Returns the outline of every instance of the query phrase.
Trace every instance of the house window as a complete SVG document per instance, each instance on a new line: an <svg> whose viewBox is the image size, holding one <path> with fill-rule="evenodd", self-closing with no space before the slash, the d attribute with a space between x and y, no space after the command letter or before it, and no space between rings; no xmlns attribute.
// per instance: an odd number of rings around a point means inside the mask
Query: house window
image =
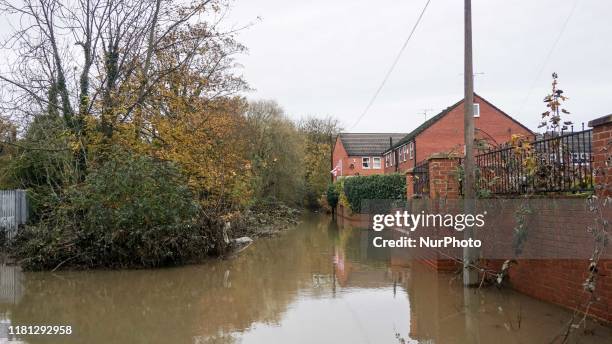
<svg viewBox="0 0 612 344"><path fill-rule="evenodd" d="M407 150L407 148L405 144L402 148L402 161L406 161L407 159L406 160L407 154L406 156Z"/></svg>
<svg viewBox="0 0 612 344"><path fill-rule="evenodd" d="M365 169L369 169L370 167L370 158L368 157L363 157L362 160L362 167Z"/></svg>
<svg viewBox="0 0 612 344"><path fill-rule="evenodd" d="M478 103L474 103L473 105L474 117L480 117L480 105Z"/></svg>
<svg viewBox="0 0 612 344"><path fill-rule="evenodd" d="M411 142L409 145L409 158L412 159L414 158L414 142Z"/></svg>
<svg viewBox="0 0 612 344"><path fill-rule="evenodd" d="M381 167L381 158L379 157L374 157L373 160L373 168L376 169L380 169Z"/></svg>

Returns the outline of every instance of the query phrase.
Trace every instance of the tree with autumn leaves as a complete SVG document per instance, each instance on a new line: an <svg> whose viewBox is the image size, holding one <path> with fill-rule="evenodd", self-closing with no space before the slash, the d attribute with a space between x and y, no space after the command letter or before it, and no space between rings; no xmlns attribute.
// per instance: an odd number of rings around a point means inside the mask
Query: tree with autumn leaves
<svg viewBox="0 0 612 344"><path fill-rule="evenodd" d="M235 56L247 49L235 40L235 31L221 31L218 25L228 4L222 0L194 0L179 4L168 0L131 1L90 0L61 1L57 0L21 1L0 0L0 8L6 15L19 14L21 20L2 47L13 49L15 57L5 73L0 74L3 99L1 112L10 114L10 126L22 129L17 143L2 139L0 147L16 150L0 169L0 188L27 188L33 209L32 221L13 244L13 252L27 269L52 269L68 266L98 267L156 266L183 263L211 253L222 254L228 241L227 215L263 202L283 202L293 206L312 205L324 191L327 178L331 136L339 130L336 122L328 119L322 127L314 118L294 123L274 101L249 102L239 95L249 87L236 71Z"/></svg>

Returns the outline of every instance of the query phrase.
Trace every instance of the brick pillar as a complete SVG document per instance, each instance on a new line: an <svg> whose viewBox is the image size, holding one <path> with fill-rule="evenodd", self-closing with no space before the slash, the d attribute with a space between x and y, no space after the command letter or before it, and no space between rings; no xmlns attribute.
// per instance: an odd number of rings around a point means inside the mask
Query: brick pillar
<svg viewBox="0 0 612 344"><path fill-rule="evenodd" d="M406 193L407 199L409 199L413 198L414 194L414 175L409 171L406 175Z"/></svg>
<svg viewBox="0 0 612 344"><path fill-rule="evenodd" d="M612 185L612 164L606 164L606 159L607 153L604 149L612 139L612 115L608 115L591 121L587 124L593 128L592 137L592 148L591 152L593 161L593 169L595 173L594 184L596 185L603 185L606 183ZM608 196L612 195L610 187L606 189L596 189L597 194L601 196ZM612 146L608 148L612 149Z"/></svg>
<svg viewBox="0 0 612 344"><path fill-rule="evenodd" d="M456 174L459 163L459 158L453 157L449 157L446 155L434 155L429 158L429 191L431 199L441 198L454 199L460 198L459 185Z"/></svg>

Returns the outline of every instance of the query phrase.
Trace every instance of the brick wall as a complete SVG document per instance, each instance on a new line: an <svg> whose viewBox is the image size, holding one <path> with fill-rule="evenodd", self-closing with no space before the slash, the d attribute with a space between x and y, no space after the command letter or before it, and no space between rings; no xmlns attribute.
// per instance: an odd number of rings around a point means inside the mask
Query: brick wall
<svg viewBox="0 0 612 344"><path fill-rule="evenodd" d="M612 184L612 164L607 167L606 156L606 152L604 149L612 139L612 115L608 115L589 122L589 126L593 127L592 142L593 168L596 170L607 169L606 173L596 173L594 180L596 185L602 185L605 183ZM608 196L610 195L609 189L601 194Z"/></svg>
<svg viewBox="0 0 612 344"><path fill-rule="evenodd" d="M415 177L412 173L408 172L407 174L406 172L406 193L407 199L410 199L414 197L414 183Z"/></svg>
<svg viewBox="0 0 612 344"><path fill-rule="evenodd" d="M520 260L518 264L511 269L509 281L513 289L536 298L572 309L583 306L590 296L583 288L582 284L587 277L588 261L571 259L562 260L558 259L551 260ZM608 322L612 322L612 261L606 259L600 266L601 277L598 282L597 292L598 300L590 306L589 311L590 315Z"/></svg>
<svg viewBox="0 0 612 344"><path fill-rule="evenodd" d="M384 172L385 174L394 173L398 172L398 166L397 166L394 164L390 164L389 166L385 166L383 160ZM394 159L397 159L397 153L395 152L391 153L396 155ZM384 157L383 158L384 160Z"/></svg>
<svg viewBox="0 0 612 344"><path fill-rule="evenodd" d="M584 199L537 199L529 204L533 215L528 215L527 230L527 238L519 255L515 256L513 243L516 224L515 211L518 202L509 207L506 199L499 202L506 207L499 207L497 212L488 214L486 226L476 231L475 238L482 240L483 245L479 250L482 265L494 271L500 271L503 262L516 257L518 264L511 267L507 285L529 296L562 306L572 310L579 306L583 306L590 296L582 286L588 275L589 259L595 246L595 239L587 230L588 226L594 224L593 215L585 209ZM612 246L602 253L597 284L597 300L589 307L589 315L612 323ZM462 258L462 248L424 248L418 247L407 251L411 256L429 267L441 272L457 272L461 267L457 260ZM440 210L436 199L413 199L410 203L408 211L412 213L419 213L422 209L427 213L461 213L461 204L450 201ZM419 231L398 233L417 239L422 236L437 240L450 235L462 240L464 233L444 228L428 228ZM611 208L604 217L610 218ZM488 205L498 206L491 200Z"/></svg>
<svg viewBox="0 0 612 344"><path fill-rule="evenodd" d="M423 160L417 160L417 155L415 154L414 153L411 159L410 156L407 152L406 161L399 161L399 163L397 167L398 171L403 172L405 172L412 168L418 163L422 161ZM414 139L412 142L408 142L406 147L408 148L411 143L415 146ZM445 149L438 149L437 152L441 152L446 150Z"/></svg>
<svg viewBox="0 0 612 344"><path fill-rule="evenodd" d="M456 173L459 166L459 158L451 157L449 158L447 155L440 154L432 156L428 159L429 163L428 167L429 181L428 189L430 198L444 198L457 199L460 195L460 186L458 182ZM414 197L414 189L413 184L415 177L412 173L412 170L408 170L406 174L407 189L407 198L410 199Z"/></svg>
<svg viewBox="0 0 612 344"><path fill-rule="evenodd" d="M432 156L429 160L429 192L430 198L447 198L454 199L459 198L459 185L456 174L459 163L459 158L450 158L443 156Z"/></svg>
<svg viewBox="0 0 612 344"><path fill-rule="evenodd" d="M591 295L582 288L588 274L589 260L596 244L593 236L587 229L595 223L594 215L585 209L585 199L544 199L530 204L534 215L528 216L527 237L522 252L518 257L518 264L511 267L508 281L511 287L527 295L572 309L584 305ZM590 306L589 315L612 323L612 250L609 246L607 251L603 252L599 267L599 272L597 292L598 300ZM503 218L498 218L489 226L495 226L496 230L494 237L483 238L484 246L481 253L486 257L495 256L494 250L513 250L512 242L515 223L513 208L502 211ZM498 271L505 259L493 259L488 265ZM607 211L605 217L609 218L611 212ZM506 248L499 248L505 244Z"/></svg>
<svg viewBox="0 0 612 344"><path fill-rule="evenodd" d="M416 137L416 162L420 162L435 153L454 151L459 154L463 155L464 135L464 109L463 102L446 115ZM481 98L476 96L474 102L480 104L480 117L474 118L475 133L475 137L491 141L491 137L499 144L509 141L513 134L532 135L530 131ZM414 166L406 166L406 168L410 168Z"/></svg>

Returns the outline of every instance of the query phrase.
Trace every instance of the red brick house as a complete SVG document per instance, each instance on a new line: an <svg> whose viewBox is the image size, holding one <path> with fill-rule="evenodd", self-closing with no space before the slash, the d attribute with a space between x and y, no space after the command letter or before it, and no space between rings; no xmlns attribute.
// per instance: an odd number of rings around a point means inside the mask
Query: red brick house
<svg viewBox="0 0 612 344"><path fill-rule="evenodd" d="M385 173L384 166L383 153L391 148L394 143L406 136L406 133L340 133L336 139L332 156L334 180L339 177L346 176L381 174Z"/></svg>
<svg viewBox="0 0 612 344"><path fill-rule="evenodd" d="M455 152L464 155L464 103L462 99L425 122L384 152L384 173L404 172L413 167L418 163L435 153ZM533 137L535 133L479 95L474 96L475 105L474 114L475 138L491 145L498 145L509 141L512 135L517 134Z"/></svg>

